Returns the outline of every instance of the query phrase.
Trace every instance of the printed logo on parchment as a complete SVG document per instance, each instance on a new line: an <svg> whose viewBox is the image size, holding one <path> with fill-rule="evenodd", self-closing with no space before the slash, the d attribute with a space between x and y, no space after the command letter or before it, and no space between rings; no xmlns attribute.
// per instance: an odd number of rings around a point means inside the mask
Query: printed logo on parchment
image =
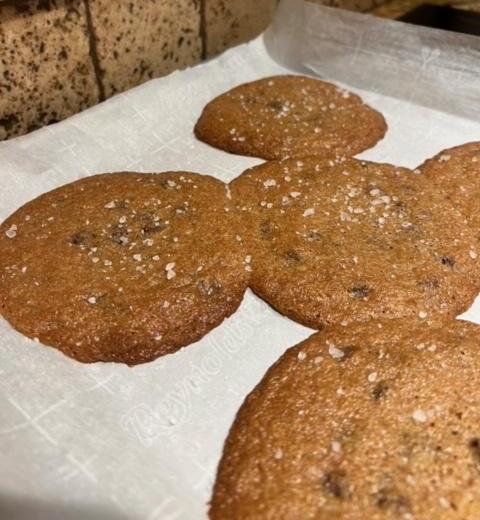
<svg viewBox="0 0 480 520"><path fill-rule="evenodd" d="M132 434L146 447L152 446L158 437L169 436L175 433L176 427L187 422L191 416L192 397L201 393L202 389L217 375L221 372L225 362L233 357L246 343L261 320L259 309L262 305L257 299L251 299L247 305L245 315L241 321L226 323L222 331L222 341L215 341L199 364L192 367L188 375L176 383L172 389L155 406L145 403L138 404L121 418L121 428Z"/></svg>

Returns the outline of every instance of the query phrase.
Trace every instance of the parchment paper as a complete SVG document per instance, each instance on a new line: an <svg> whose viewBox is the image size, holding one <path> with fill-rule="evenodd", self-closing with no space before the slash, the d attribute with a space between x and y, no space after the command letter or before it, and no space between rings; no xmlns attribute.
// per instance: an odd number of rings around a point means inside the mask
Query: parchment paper
<svg viewBox="0 0 480 520"><path fill-rule="evenodd" d="M323 77L336 79L366 90L381 93L478 121L480 120L480 38L476 36L423 27L392 20L383 19L370 15L319 5L309 1L283 0L272 25L267 33L266 43L271 55L280 63L288 67L308 70Z"/></svg>
<svg viewBox="0 0 480 520"><path fill-rule="evenodd" d="M198 343L170 356L133 368L110 364L83 365L21 336L0 318L0 519L63 519L205 519L207 503L224 440L236 412L244 398L283 351L309 335L311 331L280 316L248 292L238 313ZM221 152L196 141L191 130L205 103L216 95L237 84L272 74L289 72L268 57L262 37L251 44L238 47L208 63L141 86L70 119L18 139L0 144L0 221L34 196L70 181L99 172L126 170L148 171L187 170L212 174L226 181L260 161ZM444 147L480 138L480 123L371 92L356 90L367 102L384 113L390 127L386 138L363 157L412 167ZM472 319L480 319L479 305L466 314ZM405 89L411 86L410 78L404 77Z"/></svg>

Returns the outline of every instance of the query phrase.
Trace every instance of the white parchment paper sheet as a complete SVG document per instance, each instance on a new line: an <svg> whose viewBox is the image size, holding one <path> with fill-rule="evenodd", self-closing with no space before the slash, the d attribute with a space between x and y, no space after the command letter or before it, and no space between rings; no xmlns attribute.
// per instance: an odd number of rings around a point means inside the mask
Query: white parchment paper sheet
<svg viewBox="0 0 480 520"><path fill-rule="evenodd" d="M201 519L206 517L206 506L226 433L242 400L282 352L310 334L309 330L275 313L266 305L248 292L238 313L195 345L151 363L133 368L110 364L83 365L21 336L0 318L0 519L150 519ZM261 38L253 43L233 49L212 62L143 85L68 120L13 141L0 144L0 220L37 195L68 182L99 172L129 170L146 171L187 170L212 174L227 182L258 160L227 154L196 141L191 130L206 101L238 83L289 71L271 60ZM363 157L412 167L441 148L480 138L479 123L374 93L357 91L386 117L390 129L385 139ZM472 320L480 319L479 306L467 313Z"/></svg>
<svg viewBox="0 0 480 520"><path fill-rule="evenodd" d="M302 67L323 77L336 79L369 91L378 92L479 121L480 117L480 37L425 27L335 8L319 5L309 1L293 0L282 0L273 23L267 34L267 45L271 55L279 62L294 68Z"/></svg>

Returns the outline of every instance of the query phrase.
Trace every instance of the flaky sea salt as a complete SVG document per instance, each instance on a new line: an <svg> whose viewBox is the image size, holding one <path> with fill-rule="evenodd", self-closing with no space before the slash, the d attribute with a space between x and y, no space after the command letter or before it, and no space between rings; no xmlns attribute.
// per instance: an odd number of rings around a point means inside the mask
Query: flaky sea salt
<svg viewBox="0 0 480 520"><path fill-rule="evenodd" d="M341 444L337 441L333 441L331 444L331 448L332 452L337 453L337 454L341 453Z"/></svg>
<svg viewBox="0 0 480 520"><path fill-rule="evenodd" d="M428 419L426 414L423 410L417 409L412 414L412 418L415 422L420 423L425 423L427 420Z"/></svg>
<svg viewBox="0 0 480 520"><path fill-rule="evenodd" d="M17 234L17 226L14 224L10 226L10 227L5 233L6 236L11 239L15 237Z"/></svg>
<svg viewBox="0 0 480 520"><path fill-rule="evenodd" d="M329 343L328 350L330 356L335 359L339 359L343 358L345 354L342 350L337 348L333 343Z"/></svg>
<svg viewBox="0 0 480 520"><path fill-rule="evenodd" d="M449 500L444 497L440 497L438 503L439 501L439 505L443 508L446 509L450 508L450 504Z"/></svg>
<svg viewBox="0 0 480 520"><path fill-rule="evenodd" d="M283 458L283 450L279 448L275 451L274 456L274 458L277 460L279 460Z"/></svg>
<svg viewBox="0 0 480 520"><path fill-rule="evenodd" d="M174 270L176 264L174 263L176 262L170 262L165 266L166 276L168 280L173 279L176 275L175 271Z"/></svg>

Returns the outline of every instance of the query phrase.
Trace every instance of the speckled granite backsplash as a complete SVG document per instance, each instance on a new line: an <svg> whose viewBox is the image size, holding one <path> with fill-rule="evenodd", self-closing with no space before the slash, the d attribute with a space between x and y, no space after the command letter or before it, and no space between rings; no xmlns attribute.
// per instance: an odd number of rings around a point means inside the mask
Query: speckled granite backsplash
<svg viewBox="0 0 480 520"><path fill-rule="evenodd" d="M194 64L231 46L253 38L268 26L278 0L29 0L8 0L0 3L0 139L18 136L52 122L59 121L108 97L151 79Z"/></svg>
<svg viewBox="0 0 480 520"><path fill-rule="evenodd" d="M195 64L232 46L252 39L265 29L273 16L279 0L0 0L0 140L17 136L65 118L113 95L149 80ZM393 17L404 12L407 4L416 4L418 0L312 0L318 3L360 11L372 11L382 16ZM466 4L467 0L451 0Z"/></svg>

